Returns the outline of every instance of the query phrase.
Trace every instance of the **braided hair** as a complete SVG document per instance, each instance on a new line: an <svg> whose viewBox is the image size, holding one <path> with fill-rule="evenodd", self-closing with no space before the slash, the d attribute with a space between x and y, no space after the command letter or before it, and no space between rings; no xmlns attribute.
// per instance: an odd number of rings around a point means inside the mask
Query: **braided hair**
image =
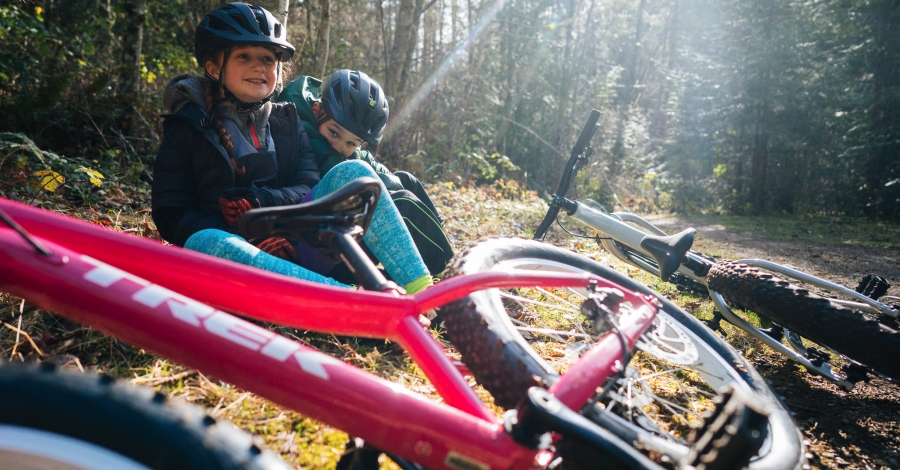
<svg viewBox="0 0 900 470"><path fill-rule="evenodd" d="M217 81L206 79L207 100L207 107L210 111L208 116L213 116L212 123L223 147L226 151L237 176L242 176L246 173L246 168L238 163L235 158L235 152L233 143L230 135L222 123L221 119L215 115L213 108L217 105L221 96L221 89Z"/></svg>

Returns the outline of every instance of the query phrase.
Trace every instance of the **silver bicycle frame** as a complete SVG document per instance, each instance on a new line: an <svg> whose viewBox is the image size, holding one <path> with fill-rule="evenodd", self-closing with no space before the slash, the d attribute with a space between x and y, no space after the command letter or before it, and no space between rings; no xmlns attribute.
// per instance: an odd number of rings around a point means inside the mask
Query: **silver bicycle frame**
<svg viewBox="0 0 900 470"><path fill-rule="evenodd" d="M646 233L653 235L666 236L666 233L642 217L629 212L616 212L609 214L578 202L577 210L572 216L577 220L607 235L599 240L601 245L617 259L658 276L660 271L655 266L628 255L616 242L626 245L634 251L649 256L647 252L640 248L640 237ZM807 349L802 343L802 338L793 331L785 329L785 336L793 350L736 315L726 304L721 294L710 290L705 277L697 275L692 271L682 266L677 271L706 287L716 307L728 321L805 368L811 372L820 375L847 390L852 390L854 384L835 374L828 362L823 362L821 366L816 366L806 357ZM874 314L884 314L897 319L898 312L884 304L842 286L788 267L760 259L744 259L737 262L774 272L801 282L807 283L829 292L838 293L856 300L828 299L841 306ZM630 224L640 227L643 231L635 229ZM620 235L628 232L628 239ZM625 229L637 232L642 235L637 235Z"/></svg>
<svg viewBox="0 0 900 470"><path fill-rule="evenodd" d="M802 354L799 354L736 315L726 304L724 299L719 293L710 291L710 296L717 309L727 321L746 332L805 368L810 372L820 375L848 391L854 389L854 384L834 373L829 363L823 362L821 366L816 366L805 357L806 349L799 340L799 336L785 328L785 336L789 339L789 343Z"/></svg>
<svg viewBox="0 0 900 470"><path fill-rule="evenodd" d="M647 234L662 236L668 235L648 221L634 214L627 212L616 212L608 214L585 205L578 202L577 211L571 216L583 223L609 236L600 239L601 246L621 261L637 267L657 276L660 275L658 268L628 255L616 243L617 241L626 245L635 251L651 257L651 255L640 247L640 239ZM700 284L706 285L706 278L693 273L690 269L680 266L678 272L689 277ZM635 237L637 241L620 238L617 233L623 227L636 231L640 235ZM624 222L632 223L645 231L638 230ZM605 229L608 227L614 227L616 232ZM603 222L602 226L597 222Z"/></svg>

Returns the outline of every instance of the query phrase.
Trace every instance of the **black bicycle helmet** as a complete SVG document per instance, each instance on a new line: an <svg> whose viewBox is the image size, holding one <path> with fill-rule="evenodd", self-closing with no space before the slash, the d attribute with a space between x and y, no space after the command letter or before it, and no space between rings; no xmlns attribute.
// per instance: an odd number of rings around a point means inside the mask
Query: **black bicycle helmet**
<svg viewBox="0 0 900 470"><path fill-rule="evenodd" d="M280 60L289 61L295 52L295 47L286 40L286 28L268 11L261 6L244 3L230 3L211 11L205 16L196 29L195 34L195 56L200 66L204 53L214 53L238 44L272 47L281 52Z"/></svg>
<svg viewBox="0 0 900 470"><path fill-rule="evenodd" d="M321 94L320 99L327 114L343 127L372 146L377 146L381 138L389 116L389 107L383 91L378 83L362 72L344 69L335 72L325 79L321 87Z"/></svg>

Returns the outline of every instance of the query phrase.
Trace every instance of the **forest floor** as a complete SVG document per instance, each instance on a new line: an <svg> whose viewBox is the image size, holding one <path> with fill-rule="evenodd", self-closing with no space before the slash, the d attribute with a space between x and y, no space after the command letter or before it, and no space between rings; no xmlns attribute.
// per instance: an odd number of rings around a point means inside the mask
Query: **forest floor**
<svg viewBox="0 0 900 470"><path fill-rule="evenodd" d="M900 469L900 384L874 378L867 383L860 383L850 392L809 373L769 349L766 353L752 355L751 360L755 366L771 383L792 411L807 440L813 467L845 469ZM703 217L651 217L653 223L671 234L688 227L697 228L699 236L696 243L700 251L718 252L727 258L760 258L784 264L846 286L855 287L862 275L876 273L896 283L900 280L900 249L889 247L853 246L790 241L763 235L765 229L756 232L737 230ZM888 294L896 295L899 286L895 286Z"/></svg>
<svg viewBox="0 0 900 470"><path fill-rule="evenodd" d="M0 358L11 361L56 361L71 368L110 373L135 384L156 387L172 397L204 406L211 415L225 418L257 436L296 468L333 468L348 438L343 432L143 350L107 337L99 332L29 306L15 298L0 294L0 320L18 328L0 327ZM900 469L900 386L875 378L848 393L810 374L764 346L726 325L728 341L756 366L795 413L809 446L811 467L823 469ZM655 217L652 221L671 233L693 225L699 232L694 248L711 255L732 259L758 257L773 260L852 287L863 273L875 272L900 283L900 227L846 220L809 221L700 216L692 217ZM545 202L514 184L501 182L483 187L436 184L428 188L446 221L445 229L458 252L481 239L500 236L530 237L547 208ZM0 195L90 221L118 231L159 239L148 210L146 188L110 187L94 194L94 201L75 203L58 195L35 199L10 180L0 187ZM341 359L428 396L436 397L436 391L398 348L300 331L282 332L294 339L316 347ZM617 261L591 240L575 239L554 228L547 240L603 262L658 289L668 289L674 301L701 317L711 315L712 304L704 295L675 292L648 275ZM384 469L398 468L390 461L382 463ZM29 334L31 341L20 338L18 331ZM899 285L888 293L900 291Z"/></svg>

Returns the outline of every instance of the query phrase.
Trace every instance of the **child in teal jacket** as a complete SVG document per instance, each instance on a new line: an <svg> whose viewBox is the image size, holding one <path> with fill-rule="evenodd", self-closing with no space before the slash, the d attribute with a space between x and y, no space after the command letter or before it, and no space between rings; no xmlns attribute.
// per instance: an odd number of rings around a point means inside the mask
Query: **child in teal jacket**
<svg viewBox="0 0 900 470"><path fill-rule="evenodd" d="M377 161L369 151L359 148L364 141L371 148L377 147L386 125L389 111L386 98L379 84L364 73L345 69L334 72L324 82L312 77L302 76L288 83L280 94L277 100L292 102L309 137L319 172L323 175L336 165L347 160L360 160L368 164L383 181L406 224L427 267L432 274L441 273L454 254L442 226L443 222L421 183L410 173L399 171L393 172Z"/></svg>

